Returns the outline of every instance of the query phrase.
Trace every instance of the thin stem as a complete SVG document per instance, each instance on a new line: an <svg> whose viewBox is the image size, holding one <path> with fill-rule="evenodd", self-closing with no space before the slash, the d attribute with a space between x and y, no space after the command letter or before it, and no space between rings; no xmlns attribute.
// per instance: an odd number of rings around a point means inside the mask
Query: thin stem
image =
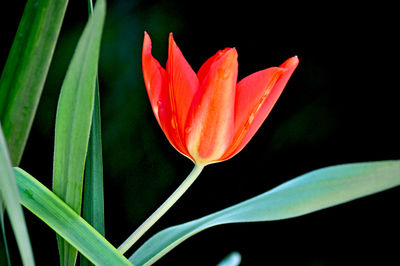
<svg viewBox="0 0 400 266"><path fill-rule="evenodd" d="M204 167L204 166L195 165L195 166L191 172L183 182L157 210L138 228L130 235L128 239L123 242L118 249L123 255L140 237L166 213L169 209L184 193L191 185L196 179L199 175Z"/></svg>

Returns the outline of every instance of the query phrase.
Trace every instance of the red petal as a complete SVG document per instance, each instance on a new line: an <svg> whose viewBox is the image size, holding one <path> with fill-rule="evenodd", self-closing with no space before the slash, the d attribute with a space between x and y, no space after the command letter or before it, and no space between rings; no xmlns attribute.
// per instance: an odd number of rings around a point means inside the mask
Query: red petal
<svg viewBox="0 0 400 266"><path fill-rule="evenodd" d="M172 117L169 95L167 77L166 71L152 55L151 52L152 47L150 36L145 32L142 55L142 66L144 79L147 91L152 107L155 116L159 124L170 143L181 153L191 158L181 141L177 129L172 127L171 123Z"/></svg>
<svg viewBox="0 0 400 266"><path fill-rule="evenodd" d="M167 64L167 69L169 84L169 89L173 118L172 125L178 128L181 139L183 139L184 133L184 128L189 110L194 96L198 89L198 79L195 73L184 57L182 53L176 44L171 33L169 36L169 54Z"/></svg>
<svg viewBox="0 0 400 266"><path fill-rule="evenodd" d="M236 95L235 118L235 135L233 144L223 157L223 160L229 159L243 149L246 144L250 141L268 115L281 94L290 77L298 64L298 57L292 57L282 64L279 68L275 67L257 72L245 78L238 83Z"/></svg>
<svg viewBox="0 0 400 266"><path fill-rule="evenodd" d="M158 102L165 98L165 94L168 92L166 76L166 73L157 60L153 57L151 53L152 47L151 40L148 34L145 32L142 55L142 62L143 74L146 87L153 110L155 116L158 122L160 123Z"/></svg>
<svg viewBox="0 0 400 266"><path fill-rule="evenodd" d="M202 85L199 91L196 95L188 117L187 126L187 134L186 141L188 149L193 158L195 158L196 163L205 164L218 160L225 152L231 144L234 131L234 114L235 92L238 65L237 60L237 53L235 49L226 49L222 54L206 63L207 74L203 76Z"/></svg>
<svg viewBox="0 0 400 266"><path fill-rule="evenodd" d="M201 85L204 79L208 74L210 68L213 63L217 60L223 55L231 49L232 48L226 48L223 50L218 51L215 55L209 58L200 68L197 74L198 79Z"/></svg>

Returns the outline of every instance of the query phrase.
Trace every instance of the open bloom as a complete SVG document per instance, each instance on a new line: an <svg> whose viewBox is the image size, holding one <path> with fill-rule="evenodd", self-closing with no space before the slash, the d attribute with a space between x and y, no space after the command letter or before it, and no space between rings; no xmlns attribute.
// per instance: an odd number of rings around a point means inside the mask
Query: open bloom
<svg viewBox="0 0 400 266"><path fill-rule="evenodd" d="M144 80L155 117L170 143L181 153L189 158L198 165L204 165L229 159L241 151L254 135L268 115L277 100L298 63L298 57L290 58L280 66L268 68L249 75L237 83L238 65L237 59L238 55L235 48L227 48L218 52L204 63L196 74L186 60L174 40L171 33L169 37L169 49L166 69L165 70L151 54L151 41L149 35L145 33L142 58Z"/></svg>

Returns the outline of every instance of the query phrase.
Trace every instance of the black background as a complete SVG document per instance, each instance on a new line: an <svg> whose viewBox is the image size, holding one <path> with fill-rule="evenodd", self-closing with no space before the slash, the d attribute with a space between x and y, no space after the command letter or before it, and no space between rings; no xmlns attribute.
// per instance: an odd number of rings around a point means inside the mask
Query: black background
<svg viewBox="0 0 400 266"><path fill-rule="evenodd" d="M149 1L109 0L99 68L104 154L106 238L117 247L176 188L192 168L192 163L171 147L154 119L144 87L141 71L141 47L145 29L152 38L154 55L165 67L168 33L173 31L176 42L195 71L218 50L235 46L239 54L239 79L264 68L279 65L290 56L298 55L300 63L275 107L259 131L243 151L228 161L207 167L186 195L145 235L144 239L166 227L194 219L255 196L287 180L317 168L337 164L400 158L398 117L399 113L398 51L395 7L382 1L366 3L327 1L312 2L264 1ZM379 265L393 265L399 262L397 242L399 238L398 197L400 192L397 188L346 204L294 219L262 223L224 225L207 230L184 242L160 260L157 265L214 265L231 251L240 251L243 265L362 265L368 263ZM57 47L21 166L47 186L51 187L55 113L59 91L70 59L87 17L86 1L70 0ZM37 265L58 265L55 233L27 211L26 216ZM0 17L2 32L0 62L3 67L23 10L24 1L8 1L1 6Z"/></svg>

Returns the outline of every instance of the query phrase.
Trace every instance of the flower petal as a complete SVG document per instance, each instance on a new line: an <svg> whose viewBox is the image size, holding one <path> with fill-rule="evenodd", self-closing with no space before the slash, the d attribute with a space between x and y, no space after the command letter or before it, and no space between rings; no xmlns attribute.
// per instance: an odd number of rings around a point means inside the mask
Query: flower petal
<svg viewBox="0 0 400 266"><path fill-rule="evenodd" d="M169 85L169 89L173 119L176 118L176 120L172 120L171 122L174 127L177 127L181 137L183 140L184 132L184 128L189 110L194 96L198 89L199 85L198 79L196 74L185 59L182 53L176 44L171 33L169 36L169 54L167 64L167 70Z"/></svg>
<svg viewBox="0 0 400 266"><path fill-rule="evenodd" d="M212 64L228 51L232 48L226 48L223 50L218 51L215 55L209 58L200 68L197 74L198 79L201 86L203 79L207 76L209 71Z"/></svg>
<svg viewBox="0 0 400 266"><path fill-rule="evenodd" d="M281 94L286 84L299 62L297 57L292 57L285 62L279 67L273 67L255 73L245 78L239 82L237 86L235 112L235 135L233 144L225 154L222 159L225 160L230 158L242 150L254 135L268 115Z"/></svg>
<svg viewBox="0 0 400 266"><path fill-rule="evenodd" d="M142 64L144 80L154 114L158 122L160 123L159 112L159 106L157 103L163 99L168 91L166 75L165 69L161 66L157 60L153 57L151 53L152 47L151 40L146 31L145 33L142 54Z"/></svg>
<svg viewBox="0 0 400 266"><path fill-rule="evenodd" d="M159 124L172 146L176 148L181 153L191 158L181 140L177 128L173 128L171 123L172 119L172 114L169 96L167 74L165 70L152 55L151 52L152 47L149 35L145 32L142 55L142 66L144 79L147 91L154 114Z"/></svg>
<svg viewBox="0 0 400 266"><path fill-rule="evenodd" d="M217 160L222 156L231 144L234 132L234 114L235 90L237 79L238 64L237 59L237 53L235 49L226 49L208 65L206 66L208 70L206 75L202 78L201 86L193 101L192 107L189 114L186 126L186 142L188 150L198 164L207 164Z"/></svg>

